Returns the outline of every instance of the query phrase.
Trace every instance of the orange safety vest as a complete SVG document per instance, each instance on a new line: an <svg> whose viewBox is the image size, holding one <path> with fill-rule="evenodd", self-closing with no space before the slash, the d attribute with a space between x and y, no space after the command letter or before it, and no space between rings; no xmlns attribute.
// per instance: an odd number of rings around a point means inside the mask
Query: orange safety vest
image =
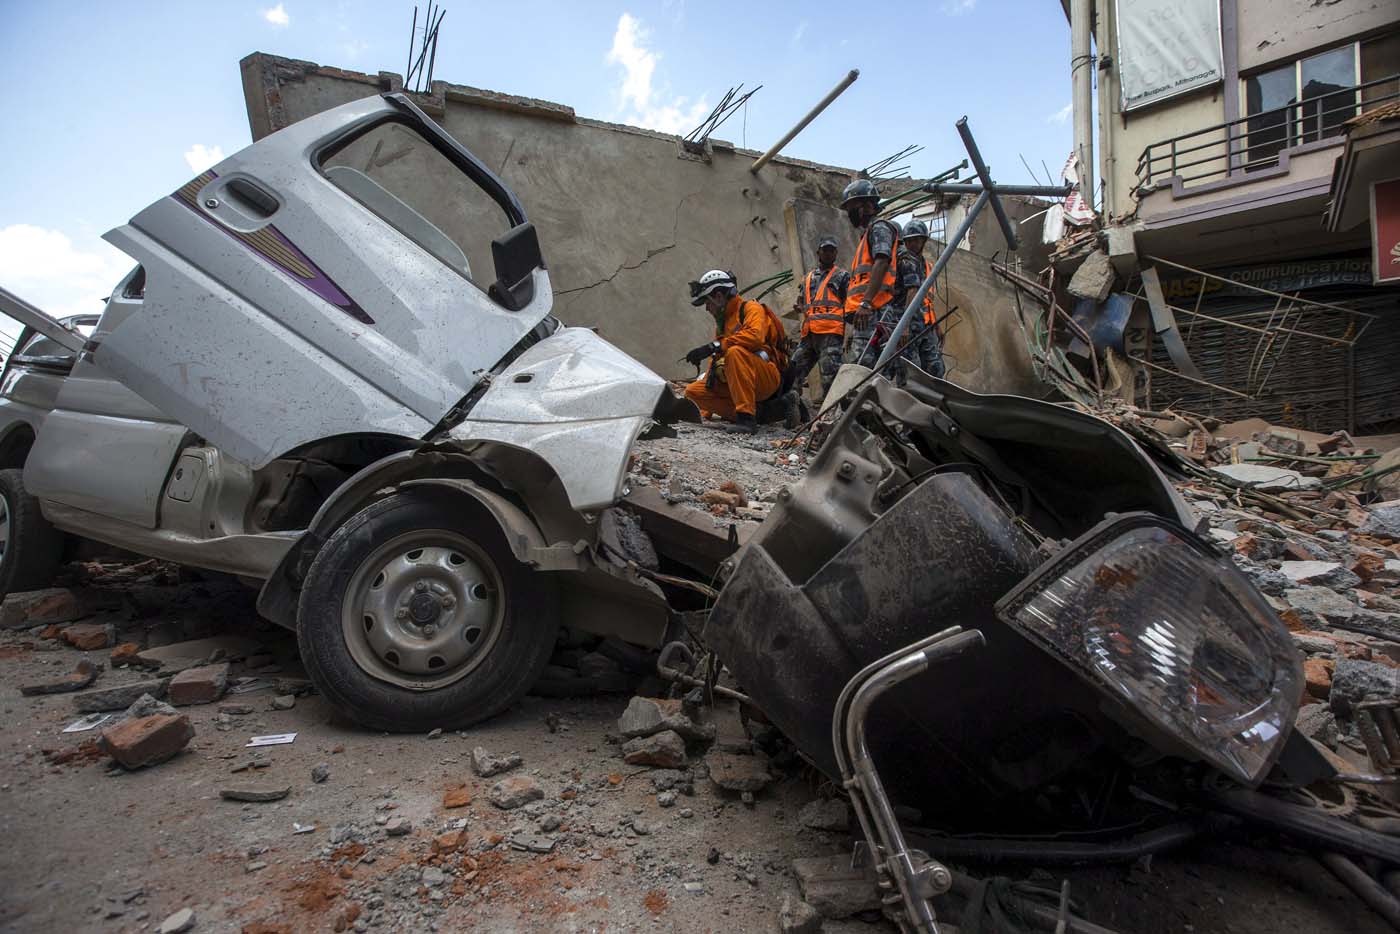
<svg viewBox="0 0 1400 934"><path fill-rule="evenodd" d="M870 252L868 243L869 227L866 228L853 259L845 304L845 313L850 316L858 310L867 290L871 271L875 261ZM878 310L893 300L896 281L896 262L899 246L899 236L896 230L889 263L878 289L870 299L870 303L874 309ZM882 221L872 221L872 225Z"/></svg>
<svg viewBox="0 0 1400 934"><path fill-rule="evenodd" d="M931 326L936 324L936 312L934 302L934 295L935 289L932 285L925 295L923 300L924 318L925 323ZM931 269L931 265L927 260L923 260L923 275L926 279Z"/></svg>
<svg viewBox="0 0 1400 934"><path fill-rule="evenodd" d="M837 270L834 266L824 274L816 288L814 297L813 283L821 272L820 268L811 270L805 278L803 288L803 301L805 312L800 334L804 337L810 334L842 334L844 329L843 303L832 286L831 281Z"/></svg>

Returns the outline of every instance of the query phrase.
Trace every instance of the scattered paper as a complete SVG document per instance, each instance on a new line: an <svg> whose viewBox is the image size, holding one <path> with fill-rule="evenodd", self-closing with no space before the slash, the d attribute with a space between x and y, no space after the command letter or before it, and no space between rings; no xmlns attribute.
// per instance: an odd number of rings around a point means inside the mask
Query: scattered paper
<svg viewBox="0 0 1400 934"><path fill-rule="evenodd" d="M273 682L268 679L262 678L250 678L239 681L228 688L228 694L242 694L260 690L269 689L274 686Z"/></svg>
<svg viewBox="0 0 1400 934"><path fill-rule="evenodd" d="M294 822L293 825L293 830L294 834L303 834L313 832L316 828L315 824L308 825L304 825Z"/></svg>
<svg viewBox="0 0 1400 934"><path fill-rule="evenodd" d="M252 737L249 743L244 748L286 744L290 744L294 742L298 734L295 732L288 733L272 734Z"/></svg>
<svg viewBox="0 0 1400 934"><path fill-rule="evenodd" d="M104 723L113 717L113 714L93 713L79 719L70 724L61 731L65 734L90 730Z"/></svg>

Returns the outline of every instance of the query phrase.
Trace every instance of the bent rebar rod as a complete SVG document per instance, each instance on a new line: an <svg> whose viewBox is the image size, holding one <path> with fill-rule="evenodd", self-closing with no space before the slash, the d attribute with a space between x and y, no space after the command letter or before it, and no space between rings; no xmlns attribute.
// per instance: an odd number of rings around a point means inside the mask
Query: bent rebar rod
<svg viewBox="0 0 1400 934"><path fill-rule="evenodd" d="M871 846L879 850L878 870L887 879L892 876L903 902L908 928L938 934L939 929L930 898L949 889L953 877L947 868L933 860L914 862L866 743L866 720L875 701L892 687L926 670L936 663L986 643L981 631L952 628L920 641L864 669L849 681L838 700L834 733L839 722L843 735L834 748L845 786L850 792L858 819Z"/></svg>

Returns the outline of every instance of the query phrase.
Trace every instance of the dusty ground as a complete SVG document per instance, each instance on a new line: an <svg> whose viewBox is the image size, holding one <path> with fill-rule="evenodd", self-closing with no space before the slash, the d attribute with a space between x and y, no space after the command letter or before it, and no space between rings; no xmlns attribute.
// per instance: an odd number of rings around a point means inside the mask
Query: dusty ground
<svg viewBox="0 0 1400 934"><path fill-rule="evenodd" d="M443 930L608 930L775 931L783 896L798 891L789 867L792 857L840 852L844 835L806 830L795 815L820 789L810 772L798 771L760 793L751 810L696 773L692 795L681 793L672 807L660 807L650 771L623 765L610 733L628 698L619 695L563 701L534 698L467 735L401 736L368 733L343 721L316 695L300 697L291 710L271 710L272 690L226 696L220 703L182 708L195 725L196 739L175 760L129 773L83 752L94 733L61 734L75 716L71 695L22 698L17 686L66 673L83 657L105 662L108 651L79 652L31 632L0 634L0 834L0 928L9 931L149 931L182 906L195 909L198 931ZM1091 918L1123 931L1362 932L1386 929L1309 858L1264 840L1262 849L1217 843L1139 866L1075 872L1070 877ZM89 592L111 607L96 617L148 642L208 634L224 628L255 636L274 654L281 678L298 674L291 639L254 623L251 594L230 583L162 585L158 575ZM538 780L547 796L519 810L504 813L485 800L492 781L472 775L469 750L474 746L524 756L523 772ZM220 800L221 788L290 785L287 799L259 804ZM433 856L433 837L461 825L468 841L457 853ZM243 748L252 735L297 731L295 744L255 750ZM827 923L825 930L876 933L893 929L880 920ZM111 686L147 676L124 669L104 671L96 686ZM527 836L553 841L553 851L542 855L510 845ZM465 785L473 800L465 807L445 808L444 794ZM740 742L737 720L722 716L720 742ZM407 836L390 837L384 826L395 817L412 823ZM251 706L249 715L220 714L229 703ZM330 778L315 784L311 769L327 763ZM268 767L236 773L231 770L256 759Z"/></svg>
<svg viewBox="0 0 1400 934"><path fill-rule="evenodd" d="M197 931L485 930L500 931L778 931L780 905L799 891L791 866L793 858L849 852L848 835L805 828L798 811L831 787L810 770L796 767L747 805L709 781L702 761L683 775L624 765L615 728L628 693L569 699L530 697L506 714L467 733L404 736L369 733L342 719L317 695L300 696L291 709L272 709L273 688L226 696L218 703L184 708L197 736L174 760L132 773L115 767L92 747L97 732L61 733L77 716L72 695L22 698L18 687L67 674L82 659L106 663L109 649L80 652L34 630L0 635L0 931L150 931L178 908L194 909ZM1122 932L1233 932L1239 934L1378 932L1388 929L1310 856L1269 837L1207 841L1136 865L1070 871L1072 891L1091 920ZM224 633L251 636L273 660L234 661L232 677L296 678L301 674L293 638L255 618L252 591L218 577L180 582L174 569L149 562L84 577L76 565L69 575L97 612L83 622L111 623L119 638L146 648ZM681 426L681 438L643 442L628 479L712 514L717 525L761 520L782 486L799 480L806 464L802 450L775 446L789 433L768 428L752 439L734 439L709 426ZM476 778L469 763L473 746L524 757L519 773L538 781L545 797L518 810L502 811L486 800L495 778ZM290 787L289 796L266 804L222 800L223 788ZM877 917L825 923L827 934L880 934L894 927ZM747 741L732 709L718 716L719 743L741 748ZM703 502L727 480L738 481L747 506ZM151 677L146 672L108 668L93 687L110 687ZM251 736L296 731L295 744L245 749ZM1058 877L1037 866L1004 871L1053 885ZM445 852L443 834L462 830L461 846ZM674 804L657 791L669 781L680 781ZM409 824L403 836L388 833L399 819ZM448 808L452 791L471 802ZM323 783L311 777L322 764L329 774Z"/></svg>

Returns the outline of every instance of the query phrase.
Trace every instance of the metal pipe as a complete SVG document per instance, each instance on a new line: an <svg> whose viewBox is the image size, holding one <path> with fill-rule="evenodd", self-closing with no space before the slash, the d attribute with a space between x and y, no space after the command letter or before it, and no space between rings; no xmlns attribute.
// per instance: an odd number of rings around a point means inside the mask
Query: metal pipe
<svg viewBox="0 0 1400 934"><path fill-rule="evenodd" d="M1095 191L1094 147L1092 119L1092 83L1094 58L1092 52L1092 0L1070 0L1071 56L1071 74L1075 153L1078 157L1081 194L1090 210L1094 211Z"/></svg>
<svg viewBox="0 0 1400 934"><path fill-rule="evenodd" d="M14 319L20 324L31 328L73 353L81 352L87 340L79 333L71 329L30 303L4 288L0 288L0 311Z"/></svg>
<svg viewBox="0 0 1400 934"><path fill-rule="evenodd" d="M1019 241L1017 232L1006 215L997 195L1003 190L995 185L991 178L989 169L985 163L973 138L965 116L956 123L956 127L984 189L993 192L991 205L1001 227L1009 249L1013 251L1017 249Z"/></svg>
<svg viewBox="0 0 1400 934"><path fill-rule="evenodd" d="M983 190L953 235L949 237L937 260L909 303L891 335L887 340L874 368L878 373L898 349L900 340L907 329L914 313L922 308L922 302L933 283L947 265L955 251L970 229L983 207L994 198L989 191Z"/></svg>
<svg viewBox="0 0 1400 934"><path fill-rule="evenodd" d="M1073 190L1069 186L1013 185L995 184L995 190L998 195L1025 195L1051 197L1064 197ZM935 194L979 194L986 189L982 184L961 183L929 183L923 186L921 190Z"/></svg>
<svg viewBox="0 0 1400 934"><path fill-rule="evenodd" d="M1400 932L1400 902L1379 883L1348 858L1337 853L1327 852L1319 855L1318 859L1341 881L1347 886L1394 929Z"/></svg>
<svg viewBox="0 0 1400 934"><path fill-rule="evenodd" d="M859 69L852 69L832 90L787 133L767 151L751 164L749 172L756 173L773 158L814 119L859 77Z"/></svg>
<svg viewBox="0 0 1400 934"><path fill-rule="evenodd" d="M1043 930L1059 930L1059 912L1057 908L1012 893L1009 898L1026 916L1026 921ZM1115 934L1114 931L1070 914L1063 930L1070 934ZM954 871L952 893L965 899L972 898L980 884L980 880Z"/></svg>
<svg viewBox="0 0 1400 934"><path fill-rule="evenodd" d="M867 827L867 838L873 846L880 846L882 871L894 876L910 918L917 928L937 934L939 929L928 897L950 887L951 876L946 868L936 863L915 864L870 754L866 739L866 720L875 701L890 688L926 670L935 663L986 643L981 631L971 630L954 635L922 648L914 648L863 679L859 673L849 684L860 684L854 689L845 718L845 746L850 755L851 774L843 775L845 787L859 792L859 796L870 809L877 836L871 837Z"/></svg>

